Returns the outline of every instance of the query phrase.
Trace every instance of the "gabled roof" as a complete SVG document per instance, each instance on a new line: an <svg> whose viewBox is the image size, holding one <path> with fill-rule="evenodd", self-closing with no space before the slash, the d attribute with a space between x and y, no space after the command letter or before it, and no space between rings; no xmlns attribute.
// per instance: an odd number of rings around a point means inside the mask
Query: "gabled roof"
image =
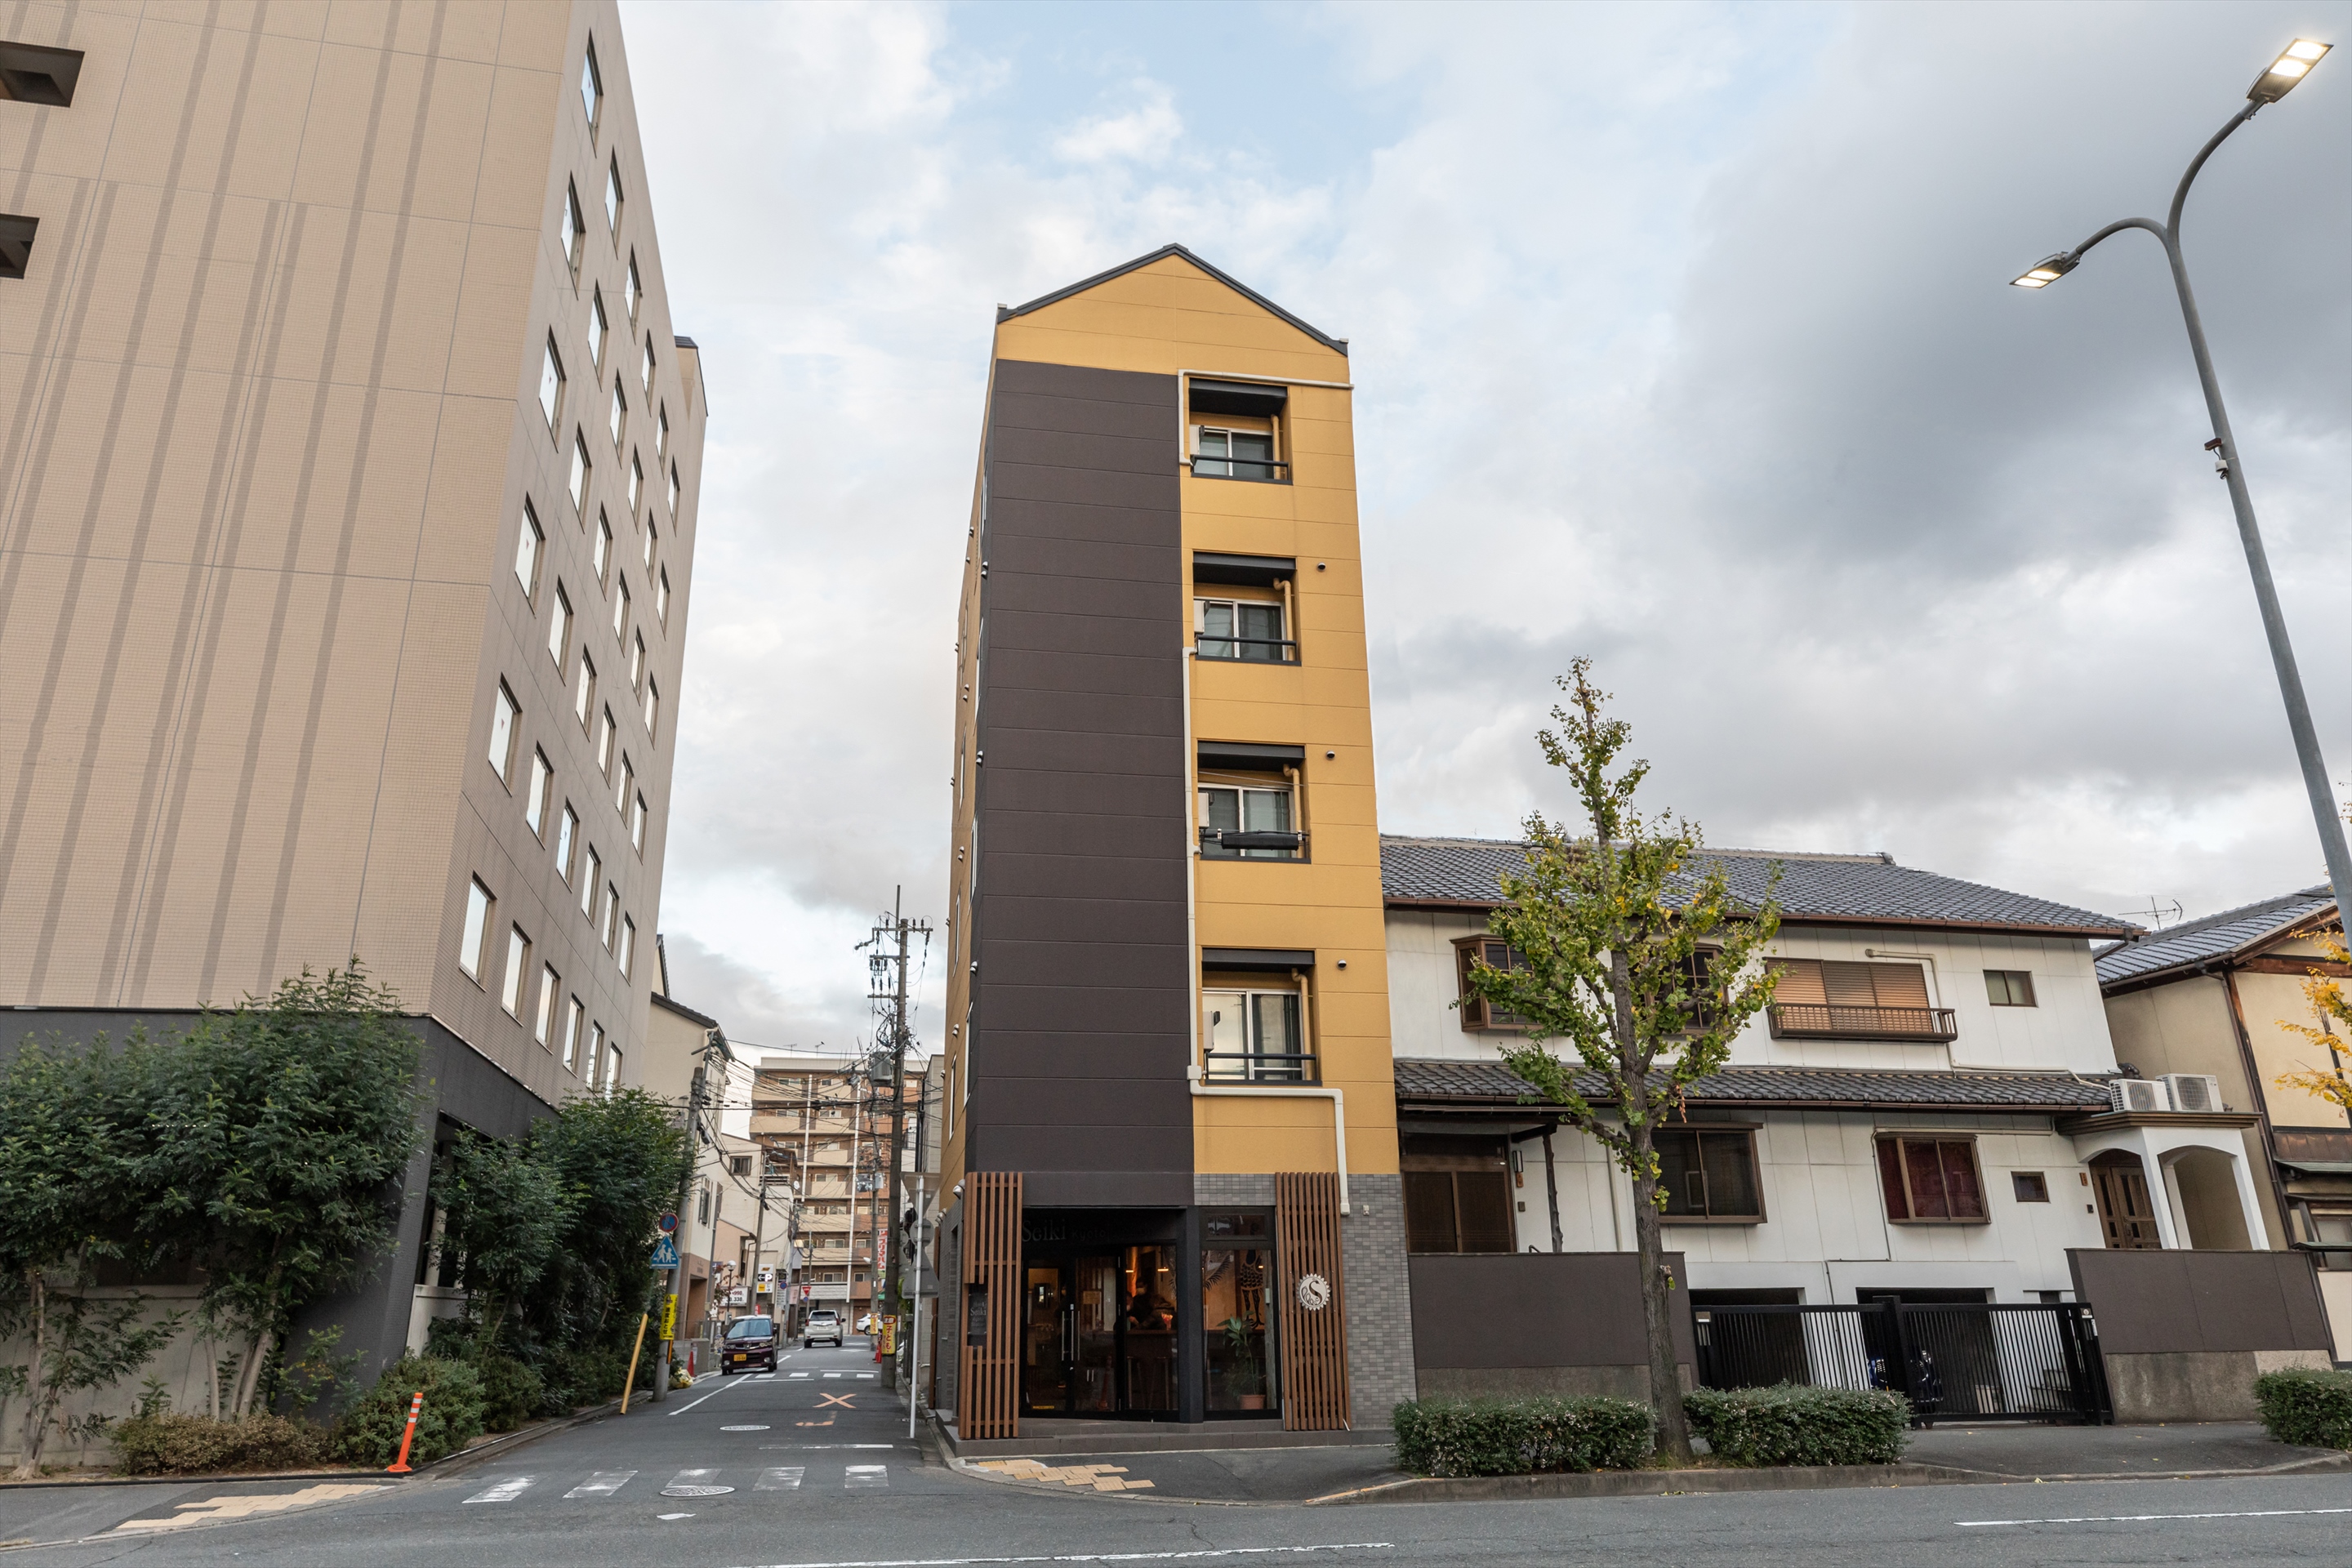
<svg viewBox="0 0 2352 1568"><path fill-rule="evenodd" d="M1897 925L2121 938L2140 929L2114 917L1896 865L1891 857L1707 849L1699 858L1721 868L1734 896L1754 905L1770 889L1781 907L1783 921ZM1502 902L1499 877L1525 866L1525 846L1521 841L1383 837L1381 844L1384 900L1391 906L1490 909ZM1780 871L1777 888L1769 879L1776 862Z"/></svg>
<svg viewBox="0 0 2352 1568"><path fill-rule="evenodd" d="M686 1005L659 992L651 994L651 1001L670 1012L697 1024L707 1029L720 1027L717 1020Z"/></svg>
<svg viewBox="0 0 2352 1568"><path fill-rule="evenodd" d="M1930 1110L2004 1110L2067 1113L2107 1110L2111 1100L2104 1082L2061 1073L1919 1071L1734 1066L1700 1080L1689 1089L1689 1101L1717 1107L1902 1108ZM1532 1101L1537 1111L1547 1106L1544 1097L1498 1061L1404 1059L1393 1063L1395 1086L1401 1110L1498 1110ZM1597 1076L1579 1073L1578 1090L1603 1102Z"/></svg>
<svg viewBox="0 0 2352 1568"><path fill-rule="evenodd" d="M2245 905L2138 937L2102 951L2095 956L2096 973L2104 986L2219 960L2239 957L2321 917L2333 916L2336 907L2328 886L2322 885Z"/></svg>
<svg viewBox="0 0 2352 1568"><path fill-rule="evenodd" d="M1001 322L1035 310L1170 257L1180 258L1325 346L1344 356L1349 353L1349 340L1329 336L1179 244L1171 244L1018 306L998 308L996 320Z"/></svg>

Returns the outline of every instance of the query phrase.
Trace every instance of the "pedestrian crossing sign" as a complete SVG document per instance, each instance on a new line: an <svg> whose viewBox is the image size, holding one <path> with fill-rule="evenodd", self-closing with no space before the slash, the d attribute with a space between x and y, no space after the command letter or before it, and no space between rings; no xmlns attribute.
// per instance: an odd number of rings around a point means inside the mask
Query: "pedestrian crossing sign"
<svg viewBox="0 0 2352 1568"><path fill-rule="evenodd" d="M674 1269L678 1267L678 1257L674 1238L664 1235L658 1241L652 1256L651 1268L656 1270Z"/></svg>

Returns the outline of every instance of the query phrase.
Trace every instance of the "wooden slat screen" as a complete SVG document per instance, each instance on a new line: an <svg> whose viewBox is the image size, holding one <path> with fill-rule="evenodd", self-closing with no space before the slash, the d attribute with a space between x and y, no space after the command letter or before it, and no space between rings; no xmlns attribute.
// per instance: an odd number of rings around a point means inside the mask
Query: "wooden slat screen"
<svg viewBox="0 0 2352 1568"><path fill-rule="evenodd" d="M1022 1305L1022 1175L1018 1173L970 1173L966 1174L961 1313L953 1331L961 1353L957 1418L958 1434L964 1439L1007 1438L1019 1436L1019 1321ZM971 1299L976 1290L986 1297L984 1344L969 1343L972 1312Z"/></svg>
<svg viewBox="0 0 2352 1568"><path fill-rule="evenodd" d="M1337 1173L1287 1173L1276 1174L1279 1329L1283 1373L1282 1411L1286 1430L1347 1430L1351 1426L1346 1351L1344 1279ZM1308 1310L1300 1301L1299 1282L1309 1275L1318 1275L1328 1287L1328 1301L1318 1310Z"/></svg>

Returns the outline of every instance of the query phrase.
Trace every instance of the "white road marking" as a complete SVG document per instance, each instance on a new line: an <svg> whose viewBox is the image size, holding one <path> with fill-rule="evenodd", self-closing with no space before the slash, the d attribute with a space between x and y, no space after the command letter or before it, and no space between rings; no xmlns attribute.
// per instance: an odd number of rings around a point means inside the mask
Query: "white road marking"
<svg viewBox="0 0 2352 1568"><path fill-rule="evenodd" d="M638 1472L633 1469L615 1472L596 1472L585 1482L563 1495L567 1500L613 1495Z"/></svg>
<svg viewBox="0 0 2352 1568"><path fill-rule="evenodd" d="M813 1375L807 1371L796 1371L788 1374L789 1379L807 1379Z"/></svg>
<svg viewBox="0 0 2352 1568"><path fill-rule="evenodd" d="M913 1446L892 1443L846 1443L843 1444L782 1444L759 1446L762 1451L783 1450L805 1451L824 1450L887 1450Z"/></svg>
<svg viewBox="0 0 2352 1568"><path fill-rule="evenodd" d="M665 1521L672 1521L693 1518L693 1514L689 1512L670 1512L656 1515L657 1520Z"/></svg>
<svg viewBox="0 0 2352 1568"><path fill-rule="evenodd" d="M737 1384L730 1380L710 1393L667 1414L672 1416L684 1414L712 1399L718 1397Z"/></svg>
<svg viewBox="0 0 2352 1568"><path fill-rule="evenodd" d="M2143 1522L2319 1515L2339 1515L2352 1513L2352 1508L2314 1509L2151 1514L2118 1516L2088 1516L2032 1519L1957 1521L1959 1528L2014 1527L2050 1524L2077 1524L2097 1522Z"/></svg>
<svg viewBox="0 0 2352 1568"><path fill-rule="evenodd" d="M804 1474L804 1467L777 1467L762 1470L755 1485L755 1490L789 1490L799 1489Z"/></svg>
<svg viewBox="0 0 2352 1568"><path fill-rule="evenodd" d="M887 1467L880 1465L853 1465L847 1467L845 1482L845 1489L887 1489L888 1485Z"/></svg>
<svg viewBox="0 0 2352 1568"><path fill-rule="evenodd" d="M1383 1542L1341 1543L1055 1555L1022 1555L887 1560L854 1560L761 1564L756 1568L992 1568L996 1565L1039 1563L1106 1563L1202 1560L1239 1556L1320 1553L1394 1549L1394 1543Z"/></svg>
<svg viewBox="0 0 2352 1568"><path fill-rule="evenodd" d="M474 1496L464 1500L466 1503L499 1503L513 1500L532 1484L533 1478L526 1476L511 1478L499 1482Z"/></svg>
<svg viewBox="0 0 2352 1568"><path fill-rule="evenodd" d="M865 1380L872 1380L876 1378L877 1374L871 1373L860 1373L856 1374L858 1379Z"/></svg>
<svg viewBox="0 0 2352 1568"><path fill-rule="evenodd" d="M839 1379L844 1377L844 1373L837 1372L826 1372L821 1375L825 1379Z"/></svg>
<svg viewBox="0 0 2352 1568"><path fill-rule="evenodd" d="M770 1426L766 1425L730 1425L721 1426L720 1431L729 1433L744 1432L761 1432L770 1430Z"/></svg>

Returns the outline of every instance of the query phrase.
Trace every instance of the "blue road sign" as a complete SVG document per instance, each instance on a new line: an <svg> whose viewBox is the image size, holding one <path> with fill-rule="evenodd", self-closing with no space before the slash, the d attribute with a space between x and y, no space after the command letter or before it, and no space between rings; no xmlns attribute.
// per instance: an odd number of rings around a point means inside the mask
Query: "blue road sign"
<svg viewBox="0 0 2352 1568"><path fill-rule="evenodd" d="M678 1217L675 1212L664 1212L657 1220L657 1228L666 1237L675 1233L678 1226Z"/></svg>
<svg viewBox="0 0 2352 1568"><path fill-rule="evenodd" d="M652 1257L651 1267L657 1270L675 1269L678 1265L678 1255L673 1238L665 1235L659 1240Z"/></svg>

